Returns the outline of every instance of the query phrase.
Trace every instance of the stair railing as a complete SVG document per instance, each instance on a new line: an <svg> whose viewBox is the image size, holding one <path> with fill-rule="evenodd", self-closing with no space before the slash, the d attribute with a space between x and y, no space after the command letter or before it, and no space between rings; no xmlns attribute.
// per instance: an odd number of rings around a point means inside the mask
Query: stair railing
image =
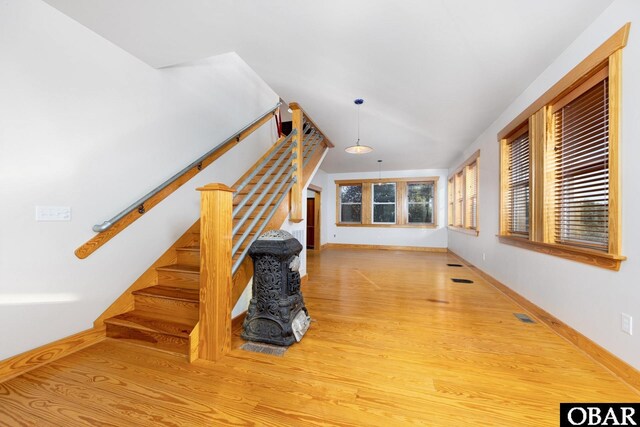
<svg viewBox="0 0 640 427"><path fill-rule="evenodd" d="M290 220L297 221L296 215L302 215L301 207L295 208L296 200L302 201L302 191L312 172L310 167L304 170L312 161L315 166L327 147L334 147L316 124L311 120L297 104L291 104L293 112L293 124L291 134L280 139L249 173L231 188L223 184L210 184L198 189L202 196L200 246L201 261L200 266L200 309L198 358L216 361L229 351L231 340L231 310L237 301L231 295L236 293L236 278L241 293L253 271L247 258L250 245L260 236L267 227L279 228L285 219L281 206L288 195L292 205L288 213Z"/></svg>
<svg viewBox="0 0 640 427"><path fill-rule="evenodd" d="M256 166L251 174L245 178L241 184L234 189L236 197L256 175L291 140L293 140L273 164L233 210L233 219L237 219L239 213L260 189L260 193L257 198L253 200L250 206L232 229L233 241L232 254L233 258L243 246L244 248L234 261L231 274L235 275L247 255L250 244L262 234L286 196L298 182L297 167L297 155L298 140L302 139L303 143L302 151L302 168L306 167L320 146L325 137L313 122L304 115L301 135L305 138L297 138L298 130L294 128L291 133L278 144L268 157ZM239 237L238 232L244 226L263 200L268 194L271 194L258 213ZM250 235L254 236L246 245L247 239ZM280 167L274 176L273 173L279 165ZM267 177L271 177L269 182L265 184ZM292 165L288 164L287 159Z"/></svg>
<svg viewBox="0 0 640 427"><path fill-rule="evenodd" d="M84 259L155 206L214 161L267 122L275 115L282 102L278 102L276 105L242 128L177 173L133 203L112 218L102 223L93 226L93 231L99 233L74 251L79 259Z"/></svg>

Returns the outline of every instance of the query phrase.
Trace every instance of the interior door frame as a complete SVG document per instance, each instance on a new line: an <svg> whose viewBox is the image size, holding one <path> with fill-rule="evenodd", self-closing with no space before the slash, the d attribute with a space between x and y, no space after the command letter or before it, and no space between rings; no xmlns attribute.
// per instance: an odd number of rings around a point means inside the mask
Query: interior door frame
<svg viewBox="0 0 640 427"><path fill-rule="evenodd" d="M321 250L321 196L322 188L313 184L309 184L308 189L314 193L314 215L315 219L314 230L314 248L309 250L317 251Z"/></svg>

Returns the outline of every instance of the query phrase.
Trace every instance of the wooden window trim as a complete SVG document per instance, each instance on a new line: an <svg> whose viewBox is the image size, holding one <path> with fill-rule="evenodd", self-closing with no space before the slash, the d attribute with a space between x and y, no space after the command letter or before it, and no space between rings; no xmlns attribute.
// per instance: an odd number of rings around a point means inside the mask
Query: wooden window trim
<svg viewBox="0 0 640 427"><path fill-rule="evenodd" d="M621 262L627 259L626 256L612 254L586 249L558 244L532 241L520 237L500 235L497 235L500 242L506 244L522 248L579 262L615 271L619 271Z"/></svg>
<svg viewBox="0 0 640 427"><path fill-rule="evenodd" d="M480 171L480 150L477 150L461 164L449 174L447 183L449 184L453 178L453 183L452 187L454 192L453 200L454 212L458 200L455 192L456 188L455 181L456 176L461 174L462 200L463 207L461 215L462 226L455 224L456 216L455 212L449 216L448 212L448 218L451 217L453 224L448 224L447 228L453 231L458 231L466 234L478 236L480 231L479 226L480 194L479 188L480 184L480 179L479 175ZM474 164L475 163L477 177L476 200L476 228L469 227L465 224L466 220L465 210L465 206L467 199L465 192L466 186L465 180L466 174L465 172L466 168ZM447 201L449 201L449 194L447 197Z"/></svg>
<svg viewBox="0 0 640 427"><path fill-rule="evenodd" d="M374 179L359 179L335 180L336 190L336 226L343 227L397 228L434 229L438 227L438 188L439 176L432 176L430 177L390 178ZM407 183L431 183L433 186L433 223L408 223L408 208ZM372 192L372 183L396 183L396 223L373 223L372 218L373 207ZM361 223L352 223L340 222L340 186L345 185L362 185L362 210Z"/></svg>
<svg viewBox="0 0 640 427"><path fill-rule="evenodd" d="M440 178L437 176L432 176L430 177L423 177L401 178L392 178L370 179L357 179L339 180L335 180L335 183L341 185L353 185L365 183L387 183L412 182L417 182L432 181L437 182Z"/></svg>
<svg viewBox="0 0 640 427"><path fill-rule="evenodd" d="M473 229L464 228L450 225L447 228L450 230L457 232L474 236L478 236L479 234L479 230Z"/></svg>
<svg viewBox="0 0 640 427"><path fill-rule="evenodd" d="M507 244L611 270L618 271L621 262L627 259L621 253L621 230L619 140L620 125L621 65L622 48L626 46L631 23L627 23L512 121L497 134L500 145L500 233L497 237L501 243ZM553 182L553 168L545 168L545 155L552 150L555 140L553 133L552 118L553 112L563 107L607 76L609 80L609 247L607 252L588 249L555 243L553 239L554 196L550 186ZM505 231L503 214L504 182L503 178L506 141L517 133L523 123L528 123L530 132L531 156L531 226L530 237L509 235Z"/></svg>

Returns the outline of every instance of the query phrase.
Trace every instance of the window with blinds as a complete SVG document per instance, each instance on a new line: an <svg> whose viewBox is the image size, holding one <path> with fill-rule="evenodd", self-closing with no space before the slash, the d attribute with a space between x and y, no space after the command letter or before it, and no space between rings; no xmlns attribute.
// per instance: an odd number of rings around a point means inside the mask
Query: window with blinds
<svg viewBox="0 0 640 427"><path fill-rule="evenodd" d="M626 44L629 28L626 24L517 116L497 134L500 154L500 177L499 242L619 272L621 262L627 258L622 255L622 233L620 148L621 140L622 50Z"/></svg>
<svg viewBox="0 0 640 427"><path fill-rule="evenodd" d="M463 220L464 197L463 184L463 171L461 171L455 175L454 183L455 191L454 221L454 225L458 227L464 227Z"/></svg>
<svg viewBox="0 0 640 427"><path fill-rule="evenodd" d="M528 237L530 232L530 145L528 128L524 133L514 139L508 144L507 185L506 198L504 206L505 210L507 231L511 234L526 236Z"/></svg>
<svg viewBox="0 0 640 427"><path fill-rule="evenodd" d="M478 172L477 161L469 165L465 169L465 224L465 228L477 229L477 206Z"/></svg>
<svg viewBox="0 0 640 427"><path fill-rule="evenodd" d="M608 78L605 78L578 96L570 94L573 99L567 102L562 100L554 106L553 121L555 140L555 178L555 232L555 241L558 243L608 252L609 232L609 108Z"/></svg>
<svg viewBox="0 0 640 427"><path fill-rule="evenodd" d="M448 181L448 201L449 227L453 229L475 235L479 235L478 221L479 170L480 151L478 150L459 166L451 176Z"/></svg>
<svg viewBox="0 0 640 427"><path fill-rule="evenodd" d="M448 225L454 226L454 179L453 177L448 180L448 192L447 190L448 198Z"/></svg>

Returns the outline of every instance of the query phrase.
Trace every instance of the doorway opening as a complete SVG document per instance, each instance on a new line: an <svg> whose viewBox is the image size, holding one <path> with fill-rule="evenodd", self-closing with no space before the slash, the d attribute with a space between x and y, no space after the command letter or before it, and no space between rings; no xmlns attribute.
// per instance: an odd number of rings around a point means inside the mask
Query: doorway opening
<svg viewBox="0 0 640 427"><path fill-rule="evenodd" d="M310 183L307 193L307 203L306 242L307 242L306 246L308 250L320 250L321 246L320 241L321 221L321 188Z"/></svg>

